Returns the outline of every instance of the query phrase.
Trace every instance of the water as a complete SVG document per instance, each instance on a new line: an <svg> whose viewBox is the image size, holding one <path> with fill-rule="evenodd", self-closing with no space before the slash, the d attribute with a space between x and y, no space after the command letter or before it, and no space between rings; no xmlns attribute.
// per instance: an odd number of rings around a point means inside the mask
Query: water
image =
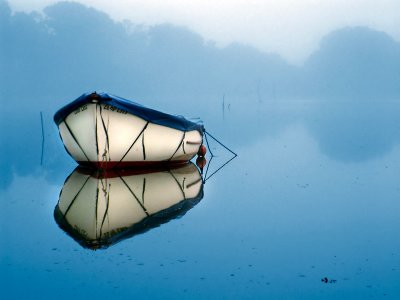
<svg viewBox="0 0 400 300"><path fill-rule="evenodd" d="M376 122L375 126L385 138L372 140L365 126L354 127L353 119L337 114L333 120L314 118L308 102L285 103L271 111L269 106L262 103L257 111L245 110L250 117L243 117L244 108L234 101L223 117L204 116L206 127L234 149L239 156L204 184L203 199L183 216L150 230L96 251L82 247L58 226L53 215L65 180L76 166L64 150L51 121L52 110L44 111L46 133L44 163L40 166L41 141L39 111L33 111L31 132L30 155L18 155L25 149L17 135L27 129L14 128L12 134L4 134L3 139L13 136L14 146L9 146L10 163L3 167L0 209L1 260L0 277L3 299L39 298L78 299L96 298L181 299L398 299L400 295L399 281L400 265L399 213L400 203L400 145L396 138L390 138L392 122ZM218 155L214 167L224 160L224 151L213 143L212 148ZM342 141L335 129L355 138L352 145ZM246 125L238 129L244 118ZM363 140L356 138L367 134Z"/></svg>
<svg viewBox="0 0 400 300"><path fill-rule="evenodd" d="M398 81L400 68L399 43L383 32L361 27L340 29L325 36L318 48L302 66L291 66L276 54L267 54L239 44L221 48L186 28L163 24L148 27L135 23L113 21L107 14L76 3L64 2L50 6L41 13L12 13L8 3L0 0L1 75L0 86L0 299L128 299L396 299L400 299L399 277L400 261L399 217L400 199L400 93ZM112 93L169 113L202 119L207 130L235 151L239 155L205 183L201 200L183 215L141 234L128 234L95 251L85 248L57 223L54 214L64 183L76 166L63 147L52 119L57 110L83 93L94 91ZM214 170L231 156L215 143L210 146L217 156L213 161ZM44 123L44 148L42 165L42 138L41 115ZM83 233L85 218L81 218L77 231Z"/></svg>

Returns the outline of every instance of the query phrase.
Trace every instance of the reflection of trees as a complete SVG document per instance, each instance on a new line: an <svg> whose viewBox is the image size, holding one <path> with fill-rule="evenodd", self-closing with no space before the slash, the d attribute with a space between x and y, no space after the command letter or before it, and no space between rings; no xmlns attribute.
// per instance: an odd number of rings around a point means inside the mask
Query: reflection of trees
<svg viewBox="0 0 400 300"><path fill-rule="evenodd" d="M385 153L392 147L394 143L399 142L400 129L397 123L400 107L400 87L398 83L400 79L400 45L383 33L364 28L347 28L335 32L325 37L321 44L320 50L313 54L304 68L313 82L309 85L316 100L314 104L314 114L309 118L308 122L312 131L319 142L324 152L334 158L347 161L360 161L378 156Z"/></svg>
<svg viewBox="0 0 400 300"><path fill-rule="evenodd" d="M391 149L394 144L399 142L400 132L400 127L397 122L400 111L400 106L397 100L377 99L373 99L364 98L360 99L348 97L350 98L322 99L318 99L314 105L315 109L313 115L309 118L308 123L310 129L318 141L323 152L333 158L344 161L361 161L377 157L384 154Z"/></svg>

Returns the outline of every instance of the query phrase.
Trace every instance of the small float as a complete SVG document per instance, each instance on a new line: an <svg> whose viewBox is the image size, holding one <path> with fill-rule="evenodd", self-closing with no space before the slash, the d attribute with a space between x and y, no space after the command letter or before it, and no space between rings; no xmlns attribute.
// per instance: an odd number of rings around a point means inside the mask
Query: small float
<svg viewBox="0 0 400 300"><path fill-rule="evenodd" d="M172 115L148 108L141 105L119 97L105 93L94 93L85 94L59 110L54 116L54 120L58 127L61 138L67 151L80 165L93 167L101 169L158 166L163 165L168 166L181 165L189 161L197 154L204 157L203 136L205 131L203 125L199 122L193 122L181 116Z"/></svg>
<svg viewBox="0 0 400 300"><path fill-rule="evenodd" d="M106 248L118 242L142 233L183 215L203 199L203 181L198 169L192 162L182 166L171 168L145 170L129 169L98 170L91 168L77 167L66 180L60 194L59 200L54 211L54 217L59 226L83 247L91 249Z"/></svg>

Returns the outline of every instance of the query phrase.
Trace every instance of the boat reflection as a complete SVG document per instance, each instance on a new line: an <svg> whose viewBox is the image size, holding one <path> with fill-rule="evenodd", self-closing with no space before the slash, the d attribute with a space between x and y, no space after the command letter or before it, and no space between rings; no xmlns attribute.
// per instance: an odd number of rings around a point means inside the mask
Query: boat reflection
<svg viewBox="0 0 400 300"><path fill-rule="evenodd" d="M91 249L106 248L122 240L147 231L171 220L182 216L203 198L203 183L201 175L194 164L189 163L178 168L157 170L136 170L100 171L77 167L66 180L60 193L60 197L54 211L54 217L59 226L82 246Z"/></svg>

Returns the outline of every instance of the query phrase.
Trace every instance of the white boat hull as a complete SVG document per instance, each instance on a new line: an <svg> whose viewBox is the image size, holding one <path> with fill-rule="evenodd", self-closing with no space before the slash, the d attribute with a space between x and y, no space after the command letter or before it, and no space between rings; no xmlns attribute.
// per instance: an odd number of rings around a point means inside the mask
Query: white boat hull
<svg viewBox="0 0 400 300"><path fill-rule="evenodd" d="M112 168L117 167L157 165L163 164L170 165L183 163L192 159L197 153L202 143L202 135L198 130L184 131L152 123L121 109L105 103L87 103L70 113L63 121L58 124L61 137L68 153L81 165L88 165L100 168Z"/></svg>

